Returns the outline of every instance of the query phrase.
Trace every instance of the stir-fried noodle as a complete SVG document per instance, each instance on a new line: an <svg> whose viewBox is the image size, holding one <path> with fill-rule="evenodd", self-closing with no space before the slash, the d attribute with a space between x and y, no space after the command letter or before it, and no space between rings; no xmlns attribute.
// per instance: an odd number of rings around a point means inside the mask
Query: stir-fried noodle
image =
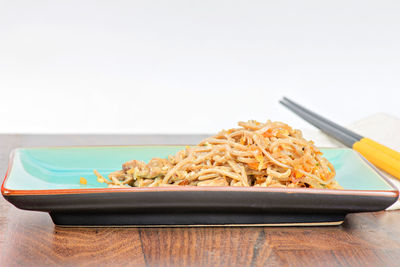
<svg viewBox="0 0 400 267"><path fill-rule="evenodd" d="M195 146L188 147L184 150L179 151L175 156L169 156L168 159L154 158L147 164L142 161L134 160L124 163L122 170L111 173L108 180L95 171L99 182L105 182L111 187L148 187L177 185L206 186L249 186L272 187L297 187L337 189L341 188L335 180L335 171L333 166L311 142L304 139L300 130L295 130L283 123L269 121L262 123L256 121L238 122L240 128L224 130L214 136L205 139Z"/></svg>

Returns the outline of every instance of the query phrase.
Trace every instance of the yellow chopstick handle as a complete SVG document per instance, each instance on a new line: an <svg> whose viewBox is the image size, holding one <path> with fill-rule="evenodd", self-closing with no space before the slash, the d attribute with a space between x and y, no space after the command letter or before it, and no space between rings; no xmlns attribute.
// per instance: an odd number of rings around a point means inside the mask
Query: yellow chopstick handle
<svg viewBox="0 0 400 267"><path fill-rule="evenodd" d="M360 141L365 143L389 155L398 160L400 160L400 153L379 143L368 138L363 137Z"/></svg>
<svg viewBox="0 0 400 267"><path fill-rule="evenodd" d="M357 151L365 157L369 161L376 166L384 170L399 179L400 179L400 153L378 143L370 139L366 138L362 138L361 140L353 144L353 149Z"/></svg>

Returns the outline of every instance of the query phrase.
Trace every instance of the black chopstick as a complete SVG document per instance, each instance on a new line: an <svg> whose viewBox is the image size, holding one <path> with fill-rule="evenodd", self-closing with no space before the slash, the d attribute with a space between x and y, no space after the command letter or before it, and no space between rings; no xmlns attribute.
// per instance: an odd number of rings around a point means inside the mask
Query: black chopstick
<svg viewBox="0 0 400 267"><path fill-rule="evenodd" d="M341 131L345 128L330 121L310 111L306 110L301 106L286 98L279 101L280 103L308 122L327 134L335 138L347 146L352 147L355 142L359 141L362 137L346 129L346 131Z"/></svg>
<svg viewBox="0 0 400 267"><path fill-rule="evenodd" d="M336 124L336 123L317 114L300 105L293 101L285 97L284 96L282 101L284 101L289 103L292 105L297 107L307 113L324 122L340 130L350 136L358 140L361 140L363 137L360 135L352 131L351 131L344 127L340 125Z"/></svg>
<svg viewBox="0 0 400 267"><path fill-rule="evenodd" d="M394 176L400 179L400 153L373 140L366 137L363 137L319 115L284 97L284 98L279 102L299 116L324 132L342 142L347 146L352 148L358 152L374 165L384 170Z"/></svg>

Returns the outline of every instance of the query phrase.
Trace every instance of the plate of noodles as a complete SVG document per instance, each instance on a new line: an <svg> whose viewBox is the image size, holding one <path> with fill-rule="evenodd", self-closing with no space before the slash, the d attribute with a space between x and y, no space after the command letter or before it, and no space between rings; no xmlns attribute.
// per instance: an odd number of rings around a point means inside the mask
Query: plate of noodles
<svg viewBox="0 0 400 267"><path fill-rule="evenodd" d="M9 167L1 189L3 196L18 208L29 210L48 212L55 224L65 226L182 226L313 225L340 225L348 213L383 210L395 202L399 193L379 172L355 151L345 148L317 148L311 140L304 139L301 132L281 122L265 122L250 121L238 123L238 127L221 131L195 145L179 146L107 146L20 148L12 151Z"/></svg>

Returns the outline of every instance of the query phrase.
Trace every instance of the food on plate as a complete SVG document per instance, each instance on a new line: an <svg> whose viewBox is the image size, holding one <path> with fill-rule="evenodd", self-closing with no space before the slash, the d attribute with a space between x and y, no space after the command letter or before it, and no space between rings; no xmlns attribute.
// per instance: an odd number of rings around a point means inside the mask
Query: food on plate
<svg viewBox="0 0 400 267"><path fill-rule="evenodd" d="M84 177L80 177L80 184L87 185L87 181Z"/></svg>
<svg viewBox="0 0 400 267"><path fill-rule="evenodd" d="M238 122L239 128L223 130L216 135L206 138L197 145L191 146L165 158L153 158L147 163L137 160L128 161L122 165L122 170L116 171L109 174L107 179L95 170L99 182L107 183L111 187L146 187L169 186L239 186L303 188L318 188L337 189L341 188L334 178L335 170L333 166L322 154L312 141L308 141L304 139L300 130L293 129L285 123L268 121L264 123L251 120L247 122Z"/></svg>

